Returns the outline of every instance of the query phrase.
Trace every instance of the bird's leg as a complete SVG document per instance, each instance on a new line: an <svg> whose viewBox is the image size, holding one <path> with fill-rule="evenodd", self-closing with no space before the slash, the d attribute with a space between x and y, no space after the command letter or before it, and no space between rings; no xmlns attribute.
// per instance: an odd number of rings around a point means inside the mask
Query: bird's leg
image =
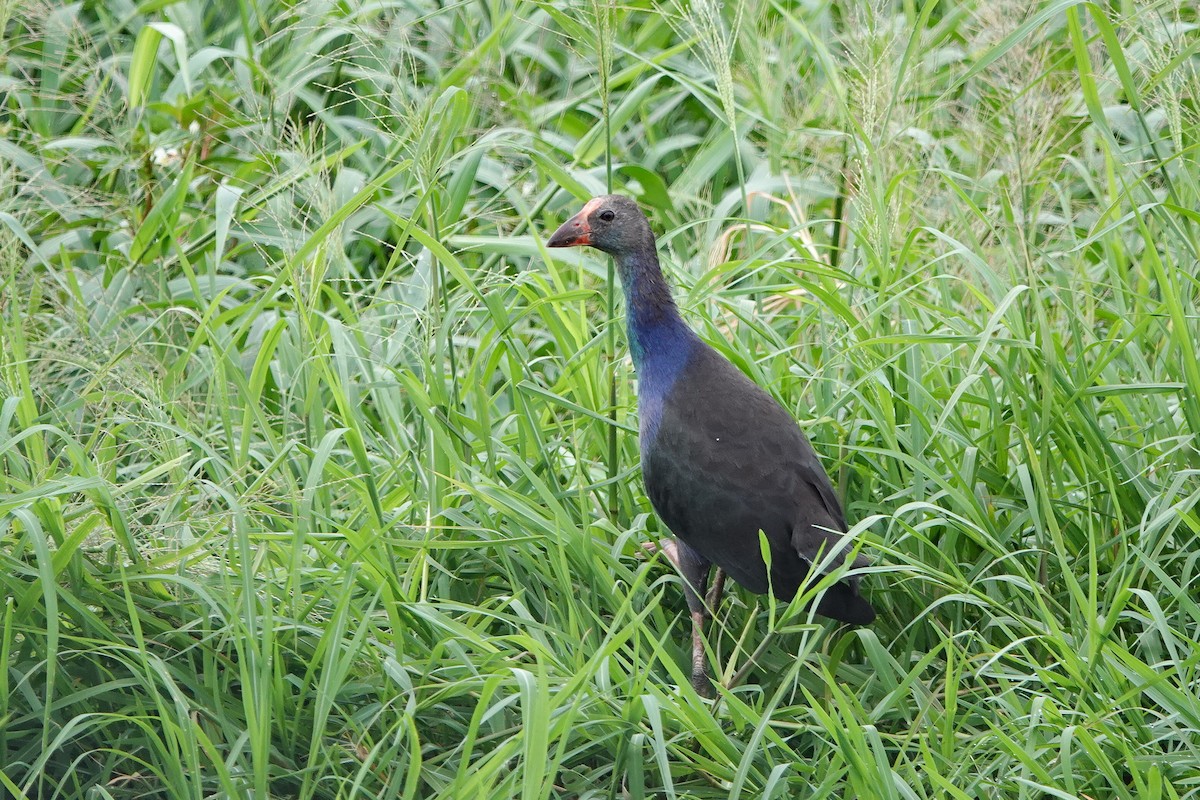
<svg viewBox="0 0 1200 800"><path fill-rule="evenodd" d="M702 697L711 698L713 693L711 681L708 675L707 662L704 644L704 626L710 611L714 613L722 595L725 573L719 567L711 589L703 601L710 563L705 558L676 538L659 545L652 542L643 543L642 548L651 553L661 552L678 570L684 581L684 591L692 622L692 667L691 684Z"/></svg>
<svg viewBox="0 0 1200 800"><path fill-rule="evenodd" d="M715 616L723 595L723 590L726 577L726 573L722 568L718 567L712 584L706 596L706 606L708 611L711 615Z"/></svg>
<svg viewBox="0 0 1200 800"><path fill-rule="evenodd" d="M692 624L692 664L691 683L696 692L701 696L707 698L713 698L713 688L708 673L707 657L705 652L704 629L706 614L703 610L691 612Z"/></svg>
<svg viewBox="0 0 1200 800"><path fill-rule="evenodd" d="M703 628L707 617L715 617L722 596L726 573L718 566L711 586L706 594L703 611L698 612L692 611L693 627L693 663L692 682L698 693L705 697L712 697L712 685L707 673L707 661L704 649Z"/></svg>
<svg viewBox="0 0 1200 800"><path fill-rule="evenodd" d="M692 667L691 682L697 693L704 697L709 698L713 696L713 688L708 673L708 664L705 650L704 629L707 613L703 599L708 577L710 562L683 542L676 539L675 545L676 565L683 579L685 596L692 621Z"/></svg>

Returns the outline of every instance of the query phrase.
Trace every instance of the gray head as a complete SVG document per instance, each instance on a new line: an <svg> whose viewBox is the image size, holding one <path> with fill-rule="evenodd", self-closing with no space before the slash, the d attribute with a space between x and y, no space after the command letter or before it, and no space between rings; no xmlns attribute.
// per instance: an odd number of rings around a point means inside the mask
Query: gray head
<svg viewBox="0 0 1200 800"><path fill-rule="evenodd" d="M645 215L633 200L621 195L606 195L591 199L579 213L559 227L546 243L550 247L565 247L589 245L616 257L647 251L652 254L655 250L655 239Z"/></svg>

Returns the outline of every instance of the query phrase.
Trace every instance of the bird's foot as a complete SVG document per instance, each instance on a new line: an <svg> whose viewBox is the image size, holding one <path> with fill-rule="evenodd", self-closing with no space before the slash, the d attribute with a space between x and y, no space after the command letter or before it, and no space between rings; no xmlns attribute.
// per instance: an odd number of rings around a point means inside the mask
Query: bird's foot
<svg viewBox="0 0 1200 800"><path fill-rule="evenodd" d="M679 570L680 564L677 546L673 540L668 540L661 545L655 542L645 542L641 543L641 547L651 556L660 552Z"/></svg>

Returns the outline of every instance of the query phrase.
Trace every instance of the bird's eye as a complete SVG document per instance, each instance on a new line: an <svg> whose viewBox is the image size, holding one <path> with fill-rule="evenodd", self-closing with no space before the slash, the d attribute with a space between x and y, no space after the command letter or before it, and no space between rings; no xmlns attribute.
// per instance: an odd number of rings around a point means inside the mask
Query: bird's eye
<svg viewBox="0 0 1200 800"><path fill-rule="evenodd" d="M614 219L615 215L613 211L607 209L600 212L599 217L602 221L610 222Z"/></svg>

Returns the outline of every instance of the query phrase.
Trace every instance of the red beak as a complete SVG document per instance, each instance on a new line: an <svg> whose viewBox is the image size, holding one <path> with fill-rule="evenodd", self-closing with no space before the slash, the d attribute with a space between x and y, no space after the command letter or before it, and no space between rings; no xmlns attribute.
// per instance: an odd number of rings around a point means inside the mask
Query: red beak
<svg viewBox="0 0 1200 800"><path fill-rule="evenodd" d="M547 242L547 247L571 247L591 244L590 237L591 232L587 219L590 209L587 207L559 227Z"/></svg>

